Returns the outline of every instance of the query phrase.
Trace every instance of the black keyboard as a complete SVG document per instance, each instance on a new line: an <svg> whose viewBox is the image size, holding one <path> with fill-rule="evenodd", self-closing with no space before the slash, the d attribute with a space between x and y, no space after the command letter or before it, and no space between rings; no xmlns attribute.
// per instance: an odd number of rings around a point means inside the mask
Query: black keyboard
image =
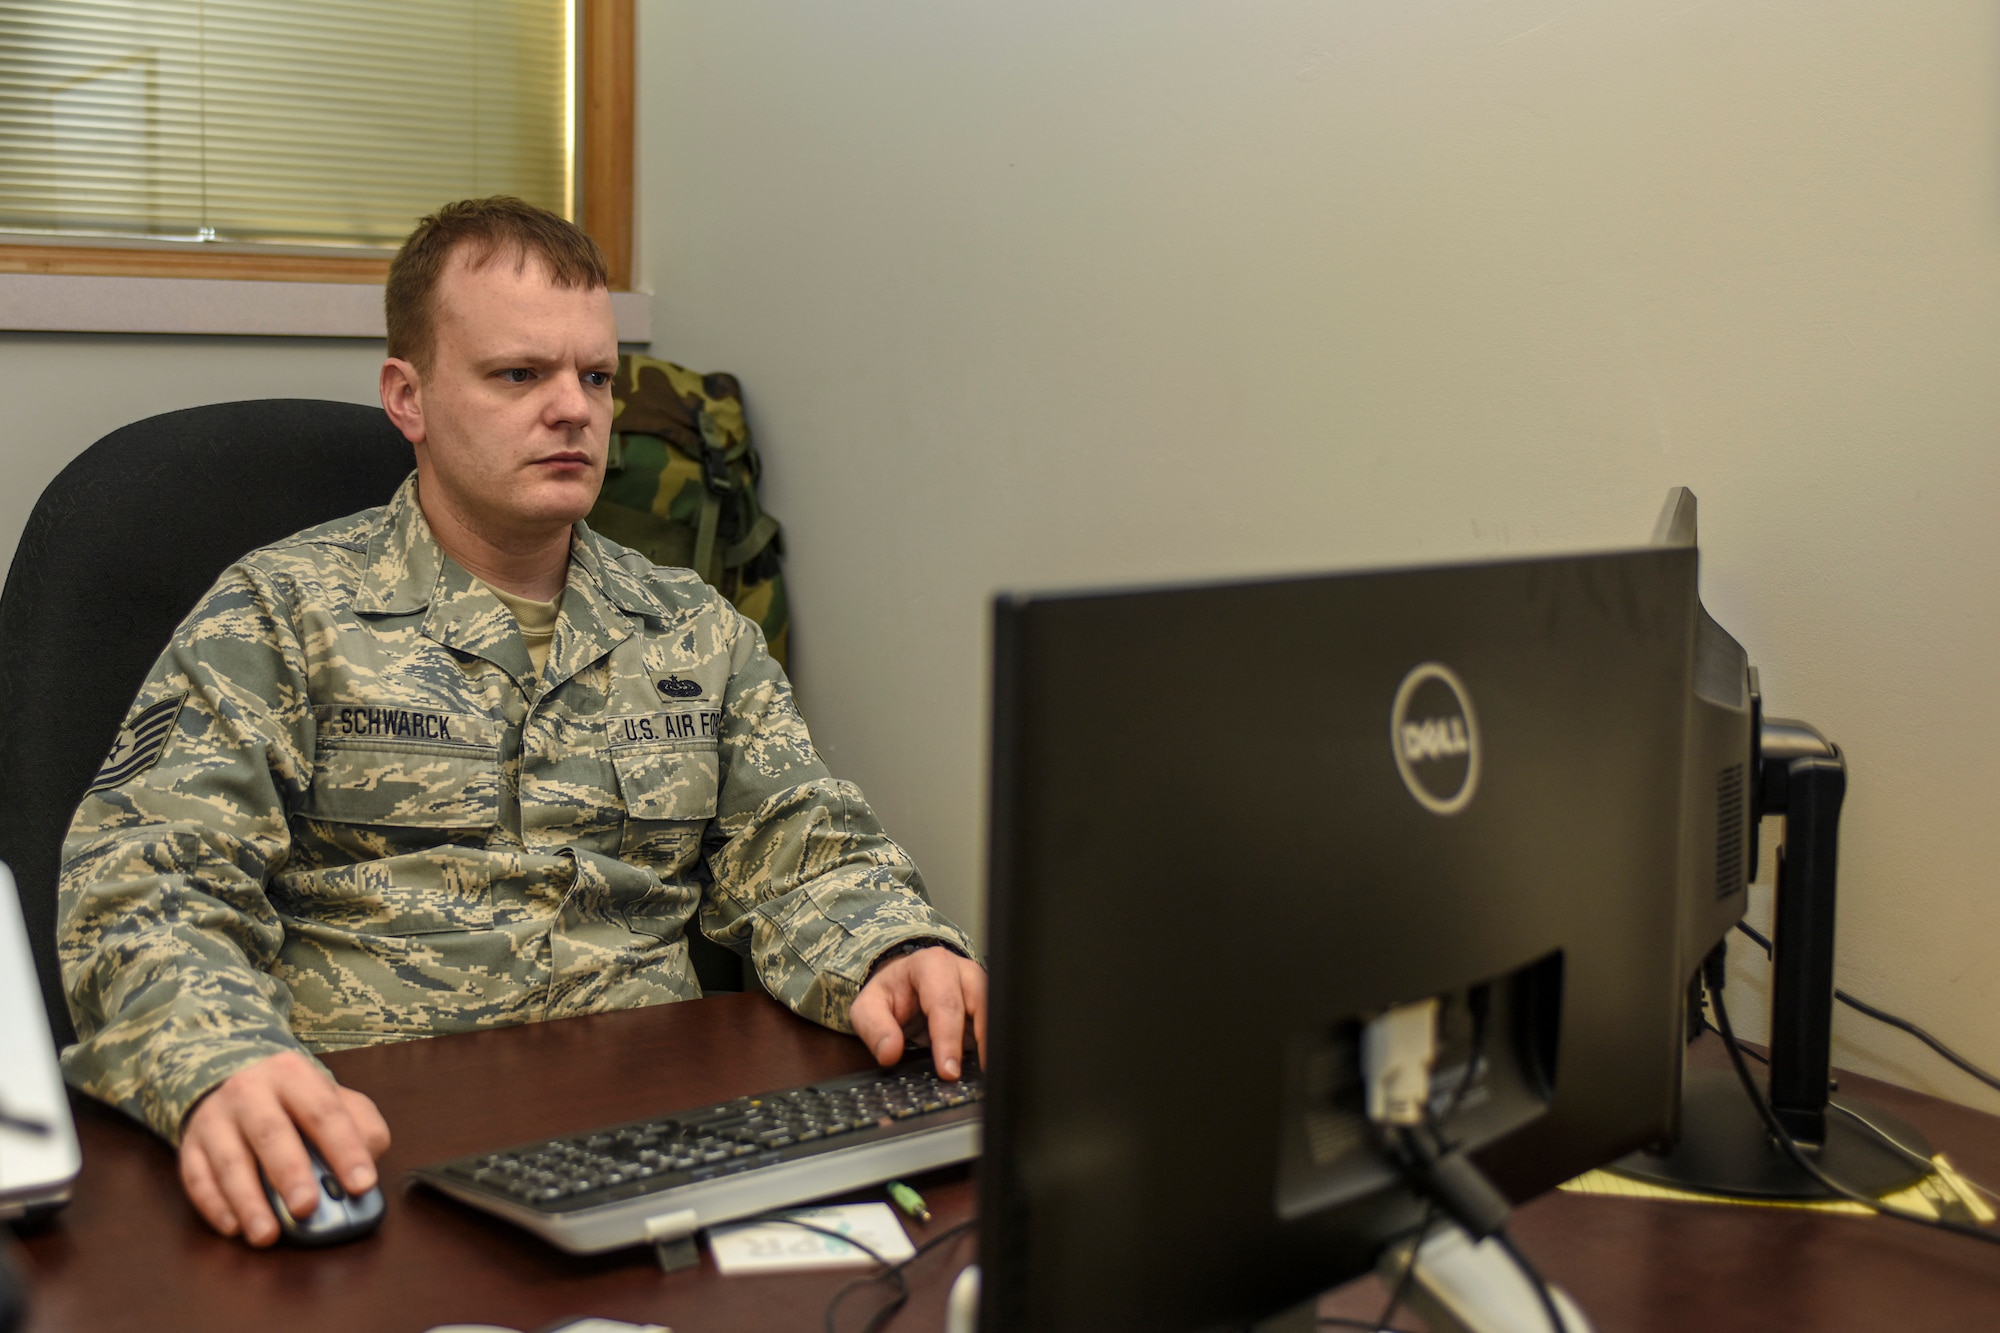
<svg viewBox="0 0 2000 1333"><path fill-rule="evenodd" d="M980 1150L981 1074L969 1063L961 1081L938 1079L926 1051L896 1066L440 1163L412 1173L435 1189L518 1224L568 1251L592 1252L651 1242L680 1240L705 1227L974 1158Z"/></svg>

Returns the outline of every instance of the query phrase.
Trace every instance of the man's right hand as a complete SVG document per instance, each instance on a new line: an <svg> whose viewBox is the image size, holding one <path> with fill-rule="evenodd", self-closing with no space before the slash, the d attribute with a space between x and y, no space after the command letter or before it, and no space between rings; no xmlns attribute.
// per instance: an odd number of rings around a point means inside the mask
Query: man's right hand
<svg viewBox="0 0 2000 1333"><path fill-rule="evenodd" d="M185 1118L180 1149L181 1176L187 1195L208 1223L224 1235L242 1234L254 1247L276 1242L280 1229L263 1189L259 1164L295 1217L304 1217L317 1205L320 1193L299 1132L307 1134L348 1192L359 1195L377 1184L375 1162L390 1146L389 1128L370 1098L336 1083L302 1055L286 1051L246 1067L212 1089Z"/></svg>

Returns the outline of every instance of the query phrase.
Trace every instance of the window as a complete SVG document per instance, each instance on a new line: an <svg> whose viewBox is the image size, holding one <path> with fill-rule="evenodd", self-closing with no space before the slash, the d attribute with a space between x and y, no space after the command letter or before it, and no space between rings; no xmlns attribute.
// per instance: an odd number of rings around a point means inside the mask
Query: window
<svg viewBox="0 0 2000 1333"><path fill-rule="evenodd" d="M267 0L0 0L0 234L0 272L311 279L376 283L415 218L450 199L507 191L579 220L605 245L619 288L630 282L632 0Z"/></svg>

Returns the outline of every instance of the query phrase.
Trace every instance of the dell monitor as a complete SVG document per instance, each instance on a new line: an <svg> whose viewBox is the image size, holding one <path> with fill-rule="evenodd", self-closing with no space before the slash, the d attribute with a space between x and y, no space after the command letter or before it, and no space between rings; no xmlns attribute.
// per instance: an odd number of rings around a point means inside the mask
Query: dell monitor
<svg viewBox="0 0 2000 1333"><path fill-rule="evenodd" d="M1746 672L1703 624L1693 547L1668 543L1652 549L1208 586L999 598L996 604L989 894L992 989L982 1196L980 1330L1205 1330L1242 1327L1370 1269L1385 1246L1418 1231L1426 1207L1391 1162L1365 1109L1360 1047L1370 1021L1400 1006L1437 999L1437 1051L1425 1100L1441 1136L1468 1149L1489 1179L1517 1201L1675 1132L1688 978L1742 903L1750 734Z"/></svg>

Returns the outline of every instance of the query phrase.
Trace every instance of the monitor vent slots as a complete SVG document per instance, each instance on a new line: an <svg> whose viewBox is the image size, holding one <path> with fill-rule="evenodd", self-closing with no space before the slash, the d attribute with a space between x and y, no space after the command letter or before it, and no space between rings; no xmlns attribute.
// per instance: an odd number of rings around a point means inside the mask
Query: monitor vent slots
<svg viewBox="0 0 2000 1333"><path fill-rule="evenodd" d="M1744 765L1739 763L1724 767L1717 778L1717 824L1716 895L1718 899L1725 898L1744 887L1749 874L1746 864L1744 806Z"/></svg>

